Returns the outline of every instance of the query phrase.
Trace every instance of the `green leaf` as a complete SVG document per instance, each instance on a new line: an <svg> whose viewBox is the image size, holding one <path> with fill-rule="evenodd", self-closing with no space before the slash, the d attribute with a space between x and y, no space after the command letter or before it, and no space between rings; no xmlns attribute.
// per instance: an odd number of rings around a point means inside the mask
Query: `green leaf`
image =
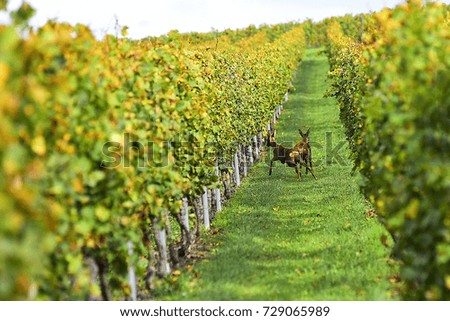
<svg viewBox="0 0 450 321"><path fill-rule="evenodd" d="M124 37L128 36L128 31L129 27L128 26L124 26L121 30L121 35Z"/></svg>
<svg viewBox="0 0 450 321"><path fill-rule="evenodd" d="M110 211L106 208L102 206L98 206L97 208L96 206L95 213L96 217L102 222L105 222L109 220L110 216Z"/></svg>
<svg viewBox="0 0 450 321"><path fill-rule="evenodd" d="M68 273L74 275L80 270L81 270L83 263L81 254L74 255L72 254L68 254L70 255L66 255L66 260L68 263Z"/></svg>
<svg viewBox="0 0 450 321"><path fill-rule="evenodd" d="M11 13L11 18L12 16L15 25L24 25L28 24L28 22L35 14L36 10L27 3L25 1L17 11Z"/></svg>
<svg viewBox="0 0 450 321"><path fill-rule="evenodd" d="M86 221L80 221L74 224L74 230L78 233L83 236L88 236L93 229L93 225L92 222Z"/></svg>

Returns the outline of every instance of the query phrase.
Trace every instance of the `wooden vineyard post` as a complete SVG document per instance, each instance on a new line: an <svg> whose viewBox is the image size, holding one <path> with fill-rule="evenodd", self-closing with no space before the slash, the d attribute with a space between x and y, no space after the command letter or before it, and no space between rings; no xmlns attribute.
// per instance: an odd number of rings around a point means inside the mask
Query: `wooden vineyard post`
<svg viewBox="0 0 450 321"><path fill-rule="evenodd" d="M222 210L221 197L221 193L220 189L216 187L215 189L214 187L214 194L216 207L216 211L219 212ZM220 173L219 168L217 163L216 162L215 173L220 180Z"/></svg>
<svg viewBox="0 0 450 321"><path fill-rule="evenodd" d="M96 262L92 257L88 256L85 259L90 271L90 286L92 286L98 282L99 276L99 270L98 266ZM88 297L89 302L90 301L97 301L102 299L102 298L99 294L95 295L94 296L91 290Z"/></svg>
<svg viewBox="0 0 450 321"><path fill-rule="evenodd" d="M195 219L196 217L194 228L195 235L196 237L200 237L201 224L202 218L202 208L201 204L202 202L202 198L200 197L201 198L196 198L192 200L192 204L194 207Z"/></svg>
<svg viewBox="0 0 450 321"><path fill-rule="evenodd" d="M242 163L242 176L245 177L247 176L247 166L246 151L243 145L239 145L239 152L240 156L239 159Z"/></svg>
<svg viewBox="0 0 450 321"><path fill-rule="evenodd" d="M227 166L227 170L223 171L224 172L220 171L221 177L222 175L222 180L224 187L224 195L226 199L232 198L231 197L232 192L231 185L231 176L229 171L228 168L230 164L230 162L227 162L225 165ZM231 168L233 165L233 160L231 163Z"/></svg>
<svg viewBox="0 0 450 321"><path fill-rule="evenodd" d="M208 196L208 192L206 187L203 187L204 192L202 195L203 214L204 225L206 229L209 229L210 227L209 207Z"/></svg>
<svg viewBox="0 0 450 321"><path fill-rule="evenodd" d="M235 178L236 187L239 187L240 185L240 178L239 167L238 154L237 151L234 155L234 166L233 166Z"/></svg>
<svg viewBox="0 0 450 321"><path fill-rule="evenodd" d="M158 271L163 277L171 273L171 270L168 259L168 252L166 234L166 229L159 225L161 220L160 218L154 217L152 220L152 224L157 250L159 254L158 267Z"/></svg>
<svg viewBox="0 0 450 321"><path fill-rule="evenodd" d="M252 166L254 162L253 149L251 143L249 146L248 144L247 150L249 161L249 165Z"/></svg>
<svg viewBox="0 0 450 321"><path fill-rule="evenodd" d="M132 301L137 301L137 292L136 277L134 268L132 263L130 263L129 266L129 283L131 291L130 297ZM130 258L130 262L133 255L133 245L131 241L128 241L127 244L128 250L128 254Z"/></svg>
<svg viewBox="0 0 450 321"><path fill-rule="evenodd" d="M253 140L254 148L254 154L255 160L259 159L259 153L260 153L258 144L258 140L257 136L254 136Z"/></svg>
<svg viewBox="0 0 450 321"><path fill-rule="evenodd" d="M189 215L188 204L188 200L185 196L183 199L182 197L182 211L181 213L182 223L185 227L188 232L189 232L190 228L189 221Z"/></svg>
<svg viewBox="0 0 450 321"><path fill-rule="evenodd" d="M183 245L188 247L191 243L193 241L192 238L190 231L189 209L188 204L188 198L183 196L182 201L182 207L180 212L180 216L178 220L180 225L181 230L181 234Z"/></svg>

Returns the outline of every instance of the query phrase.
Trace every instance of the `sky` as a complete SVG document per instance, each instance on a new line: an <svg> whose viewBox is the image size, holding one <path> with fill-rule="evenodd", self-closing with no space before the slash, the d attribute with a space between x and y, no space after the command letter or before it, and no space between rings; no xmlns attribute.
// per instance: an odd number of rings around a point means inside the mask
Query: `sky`
<svg viewBox="0 0 450 321"><path fill-rule="evenodd" d="M330 16L343 15L347 13L353 14L372 11L377 11L384 7L392 7L405 1L399 0L27 0L38 12L31 22L32 26L40 26L50 19L55 19L60 22L68 22L72 24L80 23L90 26L96 36L100 38L108 33L116 35L116 20L120 26L128 26L128 36L134 39L139 39L148 36L159 36L175 29L184 32L194 31L207 32L213 29L221 31L228 28L235 29L244 28L250 25L272 24L293 21L302 21L308 18L318 21ZM23 0L9 0L9 9L17 8ZM6 21L5 15L0 15L0 24Z"/></svg>

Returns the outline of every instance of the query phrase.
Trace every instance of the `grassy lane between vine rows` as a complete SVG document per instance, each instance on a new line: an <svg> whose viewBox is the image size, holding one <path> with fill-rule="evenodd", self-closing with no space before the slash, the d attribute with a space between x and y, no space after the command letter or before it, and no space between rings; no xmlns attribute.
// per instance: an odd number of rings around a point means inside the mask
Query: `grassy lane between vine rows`
<svg viewBox="0 0 450 321"><path fill-rule="evenodd" d="M237 193L214 220L212 234L204 241L211 247L206 259L197 262L182 273L175 290L160 297L169 300L387 300L396 298L395 282L396 268L389 259L391 243L384 228L373 216L358 187L358 175L352 176L344 130L339 120L339 111L334 99L323 97L328 87L327 80L328 63L324 55L318 55L319 50L309 50L299 68L293 91L277 124L277 141L285 146L292 146L299 140L298 127L305 131L311 127L310 139L313 147L313 161L317 182L308 174L298 183L294 169L286 167L278 162L274 168L272 176L268 176L268 167L271 151L262 162L253 167ZM387 240L384 246L380 240Z"/></svg>

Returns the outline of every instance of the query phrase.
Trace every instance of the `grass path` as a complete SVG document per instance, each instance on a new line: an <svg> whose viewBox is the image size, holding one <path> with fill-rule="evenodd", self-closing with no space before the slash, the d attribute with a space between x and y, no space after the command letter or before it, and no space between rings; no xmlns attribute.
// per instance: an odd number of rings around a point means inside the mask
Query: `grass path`
<svg viewBox="0 0 450 321"><path fill-rule="evenodd" d="M390 300L393 289L388 277L394 273L394 268L388 264L389 251L380 242L381 235L387 234L377 220L367 215L368 206L359 192L356 176L351 176L351 164L347 157L348 151L345 143L331 164L325 164L326 154L330 157L332 149L345 141L344 130L340 123L338 108L332 98L322 98L327 88L326 77L329 66L325 57L317 55L317 50L309 50L298 71L293 90L277 125L277 141L285 146L292 146L299 140L298 129L311 128L310 138L313 146L313 164L318 181L314 181L310 175L304 176L301 182L297 181L295 171L277 162L272 175L268 177L268 160L261 162L253 168L237 193L213 222L214 229L220 230L207 241L214 245L208 259L195 264L193 271L186 274L180 284L180 289L165 298L171 300Z"/></svg>

